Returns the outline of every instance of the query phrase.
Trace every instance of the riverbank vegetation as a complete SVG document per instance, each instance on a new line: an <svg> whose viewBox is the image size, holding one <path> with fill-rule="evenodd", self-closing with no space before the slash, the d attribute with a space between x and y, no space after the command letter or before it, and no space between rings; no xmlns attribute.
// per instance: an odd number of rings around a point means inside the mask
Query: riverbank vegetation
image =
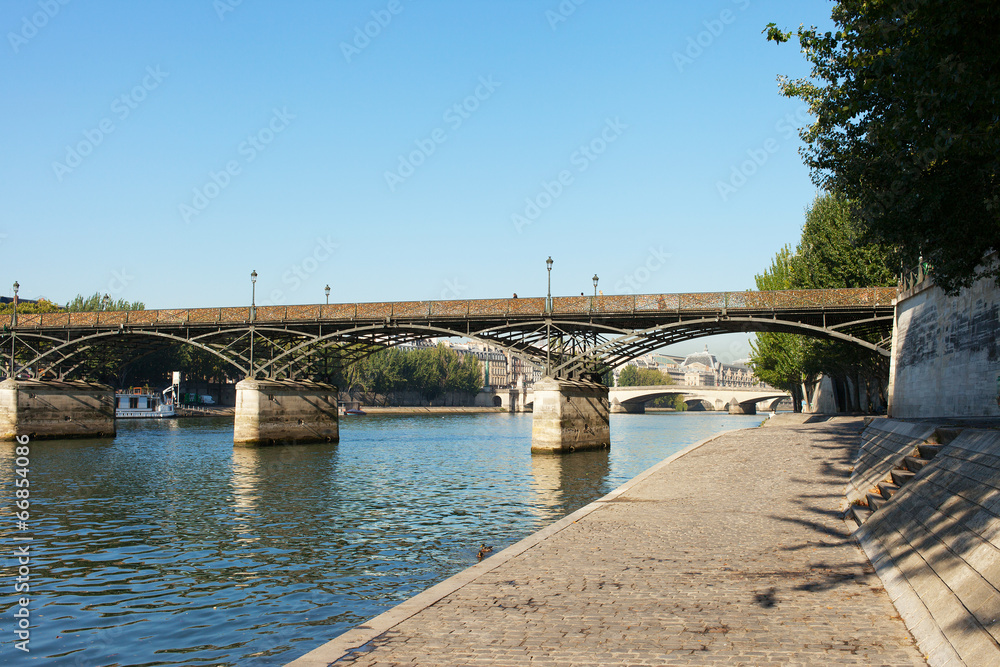
<svg viewBox="0 0 1000 667"><path fill-rule="evenodd" d="M85 312L107 310L145 310L143 302L132 302L122 299L112 300L98 292L88 297L79 294L63 307L43 297L28 302L19 301L17 305L17 314L29 314L63 312ZM10 314L14 312L14 302L0 304L0 314Z"/></svg>
<svg viewBox="0 0 1000 667"><path fill-rule="evenodd" d="M759 289L840 288L896 285L897 276L923 263L940 287L952 294L975 279L977 270L989 270L1000 284L1000 264L984 269L982 260L1000 247L1000 130L995 103L1000 90L1000 52L991 47L1000 31L1000 14L991 0L956 3L945 0L888 0L884 2L837 0L833 5L834 31L822 33L813 27L790 32L770 23L765 30L768 40L780 44L796 37L812 71L808 79L779 78L781 94L804 101L815 120L799 131L805 145L801 153L821 194L809 209L798 246L782 248L756 280ZM867 412L884 406L889 360L857 345L780 333L760 333L752 347L751 364L759 378L792 393L798 410L806 390L821 374L832 379L840 409ZM875 343L878 333L865 338Z"/></svg>
<svg viewBox="0 0 1000 667"><path fill-rule="evenodd" d="M618 377L618 386L626 387L633 386L664 386L676 384L675 380L666 373L655 369L642 369L632 365L628 365L620 373ZM670 408L683 412L687 407L682 394L676 394L660 397L647 403L648 407Z"/></svg>
<svg viewBox="0 0 1000 667"><path fill-rule="evenodd" d="M462 355L440 343L436 346L403 351L398 348L385 348L351 364L338 373L339 378L332 378L341 389L352 395L363 393L386 406L393 401L398 404L405 394L414 394L431 404L447 393L455 393L473 396L483 388L483 373L479 359L470 354Z"/></svg>
<svg viewBox="0 0 1000 667"><path fill-rule="evenodd" d="M1000 92L1000 51L994 47L1000 30L1000 14L993 0L885 0L838 0L832 8L836 31L821 33L816 29L800 27L795 34L811 69L810 79L781 79L782 94L805 101L816 121L799 132L806 145L802 153L816 185L824 191L841 193L849 204L859 238L890 253L888 264L896 269L916 267L920 259L930 264L935 282L951 294L972 282L986 255L1000 248L1000 132L996 105ZM780 43L790 40L793 34L770 23L766 39ZM1000 282L1000 263L986 269Z"/></svg>
<svg viewBox="0 0 1000 667"><path fill-rule="evenodd" d="M795 249L785 245L774 257L769 268L754 278L759 290L851 288L895 285L897 279L889 265L891 255L881 243L863 241L858 221L852 217L850 201L840 195L827 193L818 196L807 211L800 241ZM750 364L758 378L776 387L791 392L797 412L809 388L822 375L831 379L840 409L853 412L875 412L885 405L889 370L887 358L853 343L814 338L789 333L758 333L751 347ZM858 334L873 344L880 342L881 333Z"/></svg>

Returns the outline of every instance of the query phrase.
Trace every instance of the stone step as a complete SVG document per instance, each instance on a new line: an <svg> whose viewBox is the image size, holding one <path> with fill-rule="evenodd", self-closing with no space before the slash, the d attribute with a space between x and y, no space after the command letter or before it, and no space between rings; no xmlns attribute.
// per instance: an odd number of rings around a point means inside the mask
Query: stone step
<svg viewBox="0 0 1000 667"><path fill-rule="evenodd" d="M898 491L900 487L893 483L883 481L877 485L879 490L882 497L888 500Z"/></svg>
<svg viewBox="0 0 1000 667"><path fill-rule="evenodd" d="M933 459L939 452L943 445L937 444L925 444L917 445L917 449L921 458L929 460Z"/></svg>
<svg viewBox="0 0 1000 667"><path fill-rule="evenodd" d="M871 510L867 507L862 505L852 504L849 511L849 515L857 524L859 526L863 525L872 514Z"/></svg>
<svg viewBox="0 0 1000 667"><path fill-rule="evenodd" d="M865 495L868 502L869 509L873 512L877 510L888 501L882 496L877 494L869 493Z"/></svg>
<svg viewBox="0 0 1000 667"><path fill-rule="evenodd" d="M914 477L916 473L903 469L895 469L891 471L891 475L893 483L899 486L903 485Z"/></svg>
<svg viewBox="0 0 1000 667"><path fill-rule="evenodd" d="M929 461L929 460L914 456L906 456L904 459L904 465L906 469L915 473L919 472Z"/></svg>

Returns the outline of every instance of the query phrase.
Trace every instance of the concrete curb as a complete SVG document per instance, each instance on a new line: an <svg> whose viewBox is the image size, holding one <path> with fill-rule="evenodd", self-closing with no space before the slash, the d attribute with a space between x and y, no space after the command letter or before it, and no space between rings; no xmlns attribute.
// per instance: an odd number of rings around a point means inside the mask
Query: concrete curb
<svg viewBox="0 0 1000 667"><path fill-rule="evenodd" d="M609 493L475 565L452 576L362 624L357 626L289 663L285 667L326 667L347 655L360 649L365 645L404 621L489 572L499 567L585 517L631 489L677 459L724 435L746 429L731 429L716 433L710 437L692 444L654 465Z"/></svg>

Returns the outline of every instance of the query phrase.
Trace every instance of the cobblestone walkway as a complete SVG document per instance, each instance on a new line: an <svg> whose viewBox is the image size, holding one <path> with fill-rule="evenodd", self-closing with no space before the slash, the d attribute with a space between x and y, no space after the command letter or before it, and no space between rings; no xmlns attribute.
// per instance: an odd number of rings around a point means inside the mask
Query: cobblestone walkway
<svg viewBox="0 0 1000 667"><path fill-rule="evenodd" d="M797 424L775 420L768 427L726 434L688 453L489 571L485 560L464 585L394 625L359 649L343 656L343 644L332 643L295 664L380 665L926 665L872 569L842 520L843 493L861 426L861 420L842 418L827 423Z"/></svg>

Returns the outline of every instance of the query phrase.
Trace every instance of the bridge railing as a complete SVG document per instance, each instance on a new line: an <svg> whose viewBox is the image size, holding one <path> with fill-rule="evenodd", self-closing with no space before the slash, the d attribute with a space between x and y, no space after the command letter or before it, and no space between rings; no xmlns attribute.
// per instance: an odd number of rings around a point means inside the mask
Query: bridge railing
<svg viewBox="0 0 1000 667"><path fill-rule="evenodd" d="M930 278L930 267L928 263L921 261L917 266L905 272L900 276L899 287L899 291L905 291L913 288Z"/></svg>
<svg viewBox="0 0 1000 667"><path fill-rule="evenodd" d="M788 310L822 307L827 309L890 306L898 293L896 287L820 290L796 290L560 297L553 297L553 315L603 315L666 312L721 312ZM354 303L350 304L322 304L257 307L255 322L261 324L277 322L331 320L372 322L393 320L451 318L541 316L545 314L545 298L506 298L497 299ZM111 327L153 325L237 324L250 322L250 306L235 307L29 314L17 314L17 328ZM12 315L0 315L0 326L11 326Z"/></svg>

